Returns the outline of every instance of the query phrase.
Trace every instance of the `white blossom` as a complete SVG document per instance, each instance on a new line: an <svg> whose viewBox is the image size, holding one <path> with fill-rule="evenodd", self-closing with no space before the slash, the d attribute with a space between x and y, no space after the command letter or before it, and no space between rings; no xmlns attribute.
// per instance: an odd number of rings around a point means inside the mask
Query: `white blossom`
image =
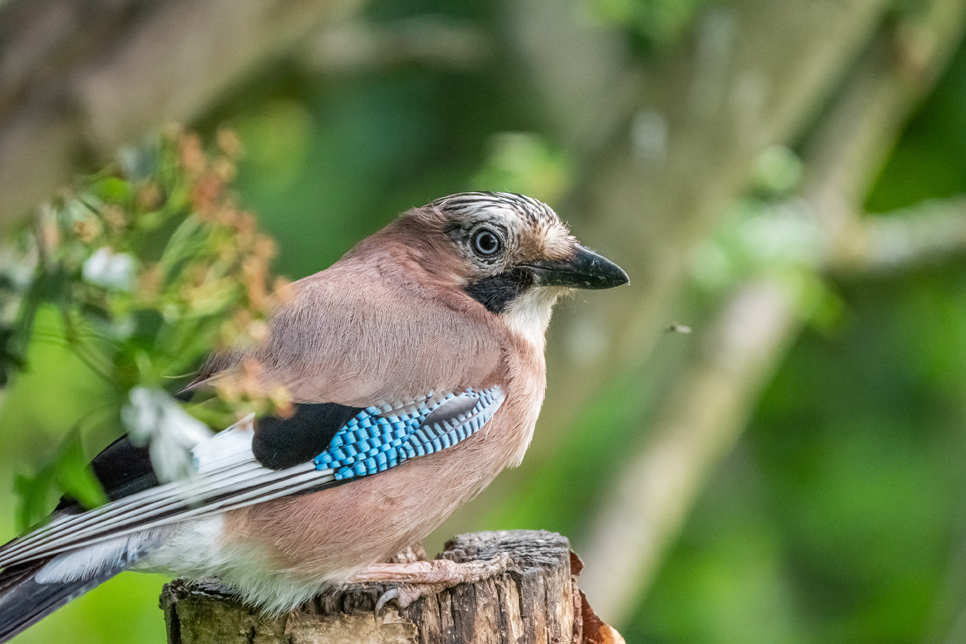
<svg viewBox="0 0 966 644"><path fill-rule="evenodd" d="M148 445L152 464L160 481L167 482L190 476L194 472L191 448L211 437L212 433L203 423L186 413L174 398L164 391L139 386L130 390L129 401L122 409L121 415L132 443L141 446Z"/></svg>
<svg viewBox="0 0 966 644"><path fill-rule="evenodd" d="M84 280L92 284L99 286L127 291L131 290L134 282L135 264L133 257L126 253L116 253L108 247L102 247L93 253L84 263L82 267L82 275Z"/></svg>

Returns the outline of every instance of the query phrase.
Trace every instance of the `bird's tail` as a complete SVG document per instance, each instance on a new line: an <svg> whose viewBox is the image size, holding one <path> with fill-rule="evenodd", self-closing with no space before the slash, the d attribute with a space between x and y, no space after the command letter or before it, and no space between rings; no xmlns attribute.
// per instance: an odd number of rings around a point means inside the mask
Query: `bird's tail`
<svg viewBox="0 0 966 644"><path fill-rule="evenodd" d="M0 571L0 644L5 642L48 615L131 566L157 547L159 534L141 533L87 546L43 559L10 566Z"/></svg>
<svg viewBox="0 0 966 644"><path fill-rule="evenodd" d="M5 642L61 607L117 574L121 569L106 571L91 578L80 578L68 581L42 583L36 580L50 561L42 561L23 564L0 572L0 643Z"/></svg>

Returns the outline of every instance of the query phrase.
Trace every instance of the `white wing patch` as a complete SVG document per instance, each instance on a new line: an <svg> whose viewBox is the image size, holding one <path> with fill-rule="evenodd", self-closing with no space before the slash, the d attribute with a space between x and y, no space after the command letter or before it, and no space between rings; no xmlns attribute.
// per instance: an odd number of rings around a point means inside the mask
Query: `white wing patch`
<svg viewBox="0 0 966 644"><path fill-rule="evenodd" d="M254 437L254 415L250 415L231 427L215 435L211 439L198 444L191 451L194 461L195 470L201 473L211 472L231 465L247 462L253 460L252 447L252 441Z"/></svg>
<svg viewBox="0 0 966 644"><path fill-rule="evenodd" d="M35 581L42 584L57 583L69 583L77 581L93 579L109 571L123 569L137 561L144 552L151 549L160 543L164 535L164 529L143 531L124 537L119 537L57 555L34 576Z"/></svg>

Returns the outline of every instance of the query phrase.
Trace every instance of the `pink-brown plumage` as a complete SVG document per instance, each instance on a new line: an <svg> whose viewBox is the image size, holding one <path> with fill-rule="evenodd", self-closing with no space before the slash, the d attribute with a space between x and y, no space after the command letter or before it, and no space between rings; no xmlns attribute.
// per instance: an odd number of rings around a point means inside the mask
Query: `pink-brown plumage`
<svg viewBox="0 0 966 644"><path fill-rule="evenodd" d="M272 323L269 344L253 355L263 368L266 382L286 386L295 400L305 402L336 402L348 405L366 406L381 400L387 401L413 399L428 392L478 386L494 373L501 356L501 329L481 305L439 280L412 258L405 239L389 238L384 246L358 251L327 270L296 283L297 298L294 304L280 312Z"/></svg>
<svg viewBox="0 0 966 644"><path fill-rule="evenodd" d="M507 395L505 404L478 433L447 450L445 457L416 459L369 478L305 496L271 502L231 513L226 521L224 537L228 543L253 547L267 554L277 571L298 579L330 576L334 570L347 576L370 563L382 561L431 532L457 508L474 497L506 467L515 463L529 443L546 384L543 355L525 346L517 346L507 352L494 374ZM510 345L522 345L522 341L510 339Z"/></svg>
<svg viewBox="0 0 966 644"><path fill-rule="evenodd" d="M277 569L297 578L326 576L333 571L354 571L370 563L382 561L431 532L457 508L477 495L503 469L518 462L530 441L545 389L545 367L542 344L536 346L518 335L460 289L452 288L463 276L451 266L449 249L425 242L425 232L416 227L393 227L366 243L331 268L296 283L298 299L275 318L268 347L254 353L269 383L286 385L297 400L309 402L329 401L358 405L412 399L432 391L501 386L507 401L480 432L447 450L445 457L416 459L373 477L301 497L276 501L233 512L226 519L224 541L262 550ZM353 339L349 349L342 338L349 333Z"/></svg>

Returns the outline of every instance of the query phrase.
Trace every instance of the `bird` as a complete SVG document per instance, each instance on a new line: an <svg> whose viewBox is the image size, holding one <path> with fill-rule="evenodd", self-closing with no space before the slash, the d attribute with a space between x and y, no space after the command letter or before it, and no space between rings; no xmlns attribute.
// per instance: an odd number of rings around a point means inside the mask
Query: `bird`
<svg viewBox="0 0 966 644"><path fill-rule="evenodd" d="M45 523L0 547L0 642L4 642L62 606L124 570L159 571L191 580L216 578L250 605L272 614L292 610L327 588L351 581L399 581L378 600L377 612L390 600L403 607L420 596L505 569L506 557L475 563L432 562L386 563L389 558L425 537L459 507L480 493L504 468L519 466L531 441L546 389L545 334L556 300L575 289L606 289L629 283L628 275L616 264L580 244L552 208L538 200L511 192L470 192L451 195L408 210L324 270L297 281L270 317L268 335L259 343L209 357L190 389L216 386L256 367L258 384L267 391L284 386L293 404L291 413L246 419L191 446L192 475L165 483L155 470L148 449L123 436L96 456L90 465L110 501L90 510L65 497Z"/></svg>

